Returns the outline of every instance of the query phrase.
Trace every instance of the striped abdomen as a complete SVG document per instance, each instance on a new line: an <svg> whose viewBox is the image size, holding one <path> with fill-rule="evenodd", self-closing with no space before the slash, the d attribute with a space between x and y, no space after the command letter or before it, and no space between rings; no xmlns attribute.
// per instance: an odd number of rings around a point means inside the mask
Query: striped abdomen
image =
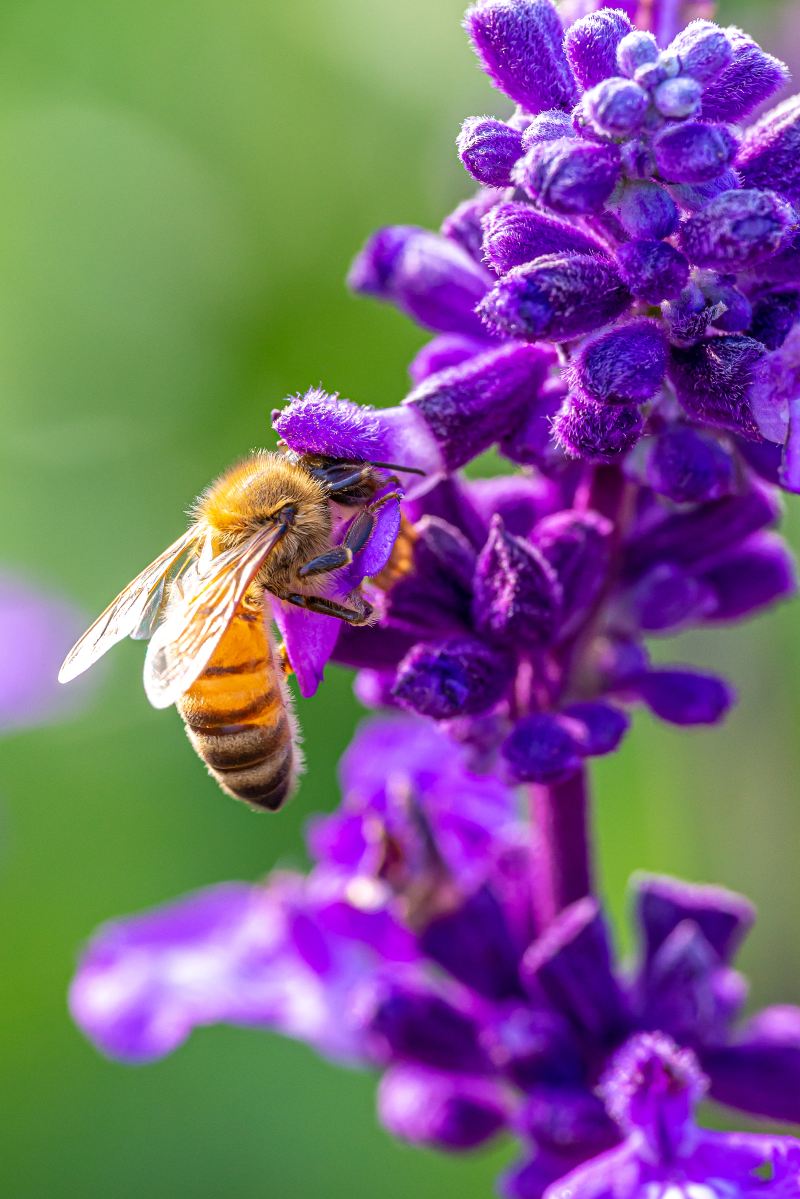
<svg viewBox="0 0 800 1199"><path fill-rule="evenodd" d="M192 744L224 791L258 808L276 810L293 794L300 763L290 698L262 612L240 607L203 673L177 704Z"/></svg>

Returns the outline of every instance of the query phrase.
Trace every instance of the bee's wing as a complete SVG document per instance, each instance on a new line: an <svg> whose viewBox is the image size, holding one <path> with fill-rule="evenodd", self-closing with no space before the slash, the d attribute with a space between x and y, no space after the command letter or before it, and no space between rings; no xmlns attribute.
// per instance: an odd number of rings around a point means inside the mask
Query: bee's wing
<svg viewBox="0 0 800 1199"><path fill-rule="evenodd" d="M148 632L145 626L156 617L161 606L165 581L182 556L188 552L200 535L197 527L193 526L141 572L112 602L83 635L67 655L58 675L59 682L65 683L80 675L115 644L127 636L147 636Z"/></svg>
<svg viewBox="0 0 800 1199"><path fill-rule="evenodd" d="M205 563L195 561L180 579L179 594L169 604L164 622L157 629L148 647L144 671L144 683L147 696L153 707L163 708L175 703L191 686L205 669L258 570L285 532L285 526L266 526L241 545L225 552Z"/></svg>

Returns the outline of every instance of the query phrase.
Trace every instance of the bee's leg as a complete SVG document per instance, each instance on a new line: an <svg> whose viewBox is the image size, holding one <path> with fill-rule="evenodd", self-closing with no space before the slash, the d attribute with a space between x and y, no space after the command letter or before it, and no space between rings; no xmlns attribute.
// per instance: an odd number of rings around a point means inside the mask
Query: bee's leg
<svg viewBox="0 0 800 1199"><path fill-rule="evenodd" d="M294 673L293 668L288 657L288 652L285 643L281 642L278 647L277 654L279 665L284 675L288 676Z"/></svg>
<svg viewBox="0 0 800 1199"><path fill-rule="evenodd" d="M343 604L325 597L308 595L296 593L290 593L278 597L286 602L311 612L335 617L351 625L360 625L368 623L372 613L372 606L363 601L359 608L349 607Z"/></svg>
<svg viewBox="0 0 800 1199"><path fill-rule="evenodd" d="M355 516L349 526L341 544L305 563L298 571L298 576L304 578L317 574L328 573L349 565L353 558L366 544L375 527L375 515L388 501L400 498L400 492L391 492L368 504Z"/></svg>

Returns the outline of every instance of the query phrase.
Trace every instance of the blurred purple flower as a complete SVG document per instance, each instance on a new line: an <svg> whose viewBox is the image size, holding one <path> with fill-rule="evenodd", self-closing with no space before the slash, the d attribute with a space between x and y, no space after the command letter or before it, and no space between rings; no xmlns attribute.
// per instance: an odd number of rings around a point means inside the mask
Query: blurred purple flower
<svg viewBox="0 0 800 1199"><path fill-rule="evenodd" d="M0 732L30 727L56 719L74 709L81 698L79 693L66 694L57 684L58 669L81 624L81 614L65 600L36 587L6 570L0 576L0 656L2 663L0 674Z"/></svg>

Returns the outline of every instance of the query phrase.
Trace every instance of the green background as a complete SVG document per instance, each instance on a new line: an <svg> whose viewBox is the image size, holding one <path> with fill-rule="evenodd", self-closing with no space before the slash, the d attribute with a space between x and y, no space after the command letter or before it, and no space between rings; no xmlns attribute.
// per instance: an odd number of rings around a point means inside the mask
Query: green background
<svg viewBox="0 0 800 1199"><path fill-rule="evenodd" d="M192 496L229 461L266 438L269 408L287 394L321 382L362 402L395 403L404 392L406 362L423 337L395 313L347 296L342 281L350 257L373 226L398 221L433 225L468 189L451 146L463 114L505 109L476 69L460 28L461 0L292 0L7 0L0 9L0 496L3 562L70 596L90 614L176 534ZM58 727L20 734L0 744L0 1088L0 1177L15 1199L214 1197L400 1196L485 1195L508 1146L488 1156L456 1161L395 1145L374 1123L372 1078L333 1069L304 1048L251 1030L205 1029L163 1064L132 1070L100 1059L67 1019L65 993L78 947L97 923L223 878L256 878L275 864L303 864L301 828L308 813L336 803L335 765L358 716L346 673L333 670L319 696L300 707L311 771L298 799L280 818L256 817L221 796L193 756L175 713L150 710L140 685L142 646L128 642L110 657L88 709ZM762 916L742 958L754 977L753 1001L800 1000L798 748L800 637L796 604L738 630L686 638L691 660L728 671L742 690L742 703L721 732L676 731L642 717L623 752L596 769L597 817L602 881L625 943L624 888L628 873L640 866L728 884L755 898ZM787 52L776 9L763 2L721 7ZM661 656L678 660L683 648L672 643Z"/></svg>

